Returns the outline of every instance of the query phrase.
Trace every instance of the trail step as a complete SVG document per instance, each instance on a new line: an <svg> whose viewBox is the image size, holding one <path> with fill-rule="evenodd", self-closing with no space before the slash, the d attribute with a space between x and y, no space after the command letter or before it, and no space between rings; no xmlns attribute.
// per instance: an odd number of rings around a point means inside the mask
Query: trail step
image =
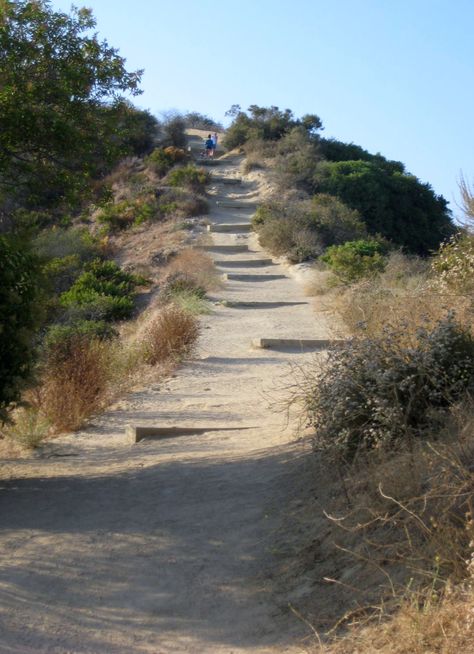
<svg viewBox="0 0 474 654"><path fill-rule="evenodd" d="M224 184L229 185L234 185L241 184L242 182L242 178L234 178L228 177L230 178L220 178L215 180L215 182Z"/></svg>
<svg viewBox="0 0 474 654"><path fill-rule="evenodd" d="M314 349L326 349L330 347L342 345L347 342L345 340L331 339L310 339L266 338L257 338L252 340L252 345L254 348L267 349L293 349L297 350Z"/></svg>
<svg viewBox="0 0 474 654"><path fill-rule="evenodd" d="M251 309L260 308L269 308L267 309L275 308L279 308L289 306L307 305L310 303L303 301L247 301L236 301L224 300L220 303L224 306L230 308L247 308Z"/></svg>
<svg viewBox="0 0 474 654"><path fill-rule="evenodd" d="M248 232L252 230L252 226L251 223L241 223L229 224L223 223L221 224L216 224L208 225L207 228L208 232L230 232L235 233Z"/></svg>
<svg viewBox="0 0 474 654"><path fill-rule="evenodd" d="M264 274L260 275L256 275L240 273L224 273L223 278L230 281L250 281L261 282L277 280L282 279L288 279L285 275L281 275L277 274L274 275L270 274L266 275Z"/></svg>
<svg viewBox="0 0 474 654"><path fill-rule="evenodd" d="M164 427L154 427L136 426L128 425L126 428L126 437L128 442L133 443L137 443L146 438L171 438L183 436L188 436L201 435L208 432L223 431L236 431L250 429L253 427L178 427L174 426Z"/></svg>
<svg viewBox="0 0 474 654"><path fill-rule="evenodd" d="M216 166L220 165L220 164L219 160L199 158L200 159L196 159L196 162L203 166Z"/></svg>
<svg viewBox="0 0 474 654"><path fill-rule="evenodd" d="M214 264L217 266L226 267L258 267L269 266L273 264L273 259L243 259L241 260L214 260Z"/></svg>
<svg viewBox="0 0 474 654"><path fill-rule="evenodd" d="M255 205L236 202L215 200L218 207L227 208L242 209L246 209L255 212L258 207Z"/></svg>
<svg viewBox="0 0 474 654"><path fill-rule="evenodd" d="M220 253L234 253L249 252L248 245L244 244L240 245L217 245L211 244L209 245L202 245L194 246L198 249Z"/></svg>

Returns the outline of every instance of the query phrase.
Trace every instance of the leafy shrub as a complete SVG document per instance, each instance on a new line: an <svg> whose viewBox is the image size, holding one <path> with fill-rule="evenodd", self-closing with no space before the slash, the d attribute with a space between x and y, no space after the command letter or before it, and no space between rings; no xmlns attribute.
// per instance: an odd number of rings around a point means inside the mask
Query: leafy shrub
<svg viewBox="0 0 474 654"><path fill-rule="evenodd" d="M38 320L38 309L35 305L37 297L36 279L38 274L37 262L24 246L20 246L0 235L0 424L6 420L9 406L19 399L22 388L29 377L33 359L33 332Z"/></svg>
<svg viewBox="0 0 474 654"><path fill-rule="evenodd" d="M176 168L169 173L166 180L169 185L173 187L185 187L202 194L210 180L210 173L202 168L198 168L191 164L186 166Z"/></svg>
<svg viewBox="0 0 474 654"><path fill-rule="evenodd" d="M288 214L278 218L273 217L272 219L266 221L258 230L260 244L271 252L274 256L286 256L291 263L299 263L319 256L323 251L323 244L317 233L309 228L301 216Z"/></svg>
<svg viewBox="0 0 474 654"><path fill-rule="evenodd" d="M437 255L432 262L432 270L436 277L435 284L446 292L451 292L465 294L474 294L474 235L465 234L461 237L453 237L447 243L442 244Z"/></svg>
<svg viewBox="0 0 474 654"><path fill-rule="evenodd" d="M201 294L198 286L198 293L195 292L195 289L188 290L186 289L182 289L178 291L175 291L171 294L170 299L174 304L188 313L194 315L210 314L211 312L209 302Z"/></svg>
<svg viewBox="0 0 474 654"><path fill-rule="evenodd" d="M80 320L71 325L56 324L50 326L45 336L43 343L44 356L47 356L47 352L51 349L55 349L59 343L68 342L73 339L76 335L87 337L92 339L107 340L117 335L116 331L110 324L103 320L98 321L90 320Z"/></svg>
<svg viewBox="0 0 474 654"><path fill-rule="evenodd" d="M125 152L139 157L149 153L153 148L157 135L159 125L157 120L149 111L138 109L128 102L123 100L117 103L115 109L117 116L116 128L122 142L122 146Z"/></svg>
<svg viewBox="0 0 474 654"><path fill-rule="evenodd" d="M151 154L146 158L145 162L154 172L160 176L164 176L175 164L184 160L186 155L183 149L173 146L169 146L165 148L155 148Z"/></svg>
<svg viewBox="0 0 474 654"><path fill-rule="evenodd" d="M88 265L85 270L76 281L71 288L60 296L60 302L63 307L68 308L80 307L82 319L103 320L110 321L128 318L132 313L134 305L133 299L135 288L146 283L145 279L123 271L118 265L111 261L104 261L96 260Z"/></svg>
<svg viewBox="0 0 474 654"><path fill-rule="evenodd" d="M374 240L359 240L347 242L341 245L334 245L328 248L326 252L321 258L324 262L328 264L335 274L343 281L347 283L356 281L362 278L372 276L384 270L386 263L383 253L387 249L380 241Z"/></svg>
<svg viewBox="0 0 474 654"><path fill-rule="evenodd" d="M232 149L242 145L251 140L277 140L281 138L295 127L301 126L309 133L314 133L323 126L317 115L307 115L299 119L295 118L292 111L288 109L280 110L277 106L263 107L252 105L248 108L248 114L236 105L227 113L235 118L227 130L224 140L225 148Z"/></svg>
<svg viewBox="0 0 474 654"><path fill-rule="evenodd" d="M172 111L165 114L162 124L162 129L165 145L174 146L178 148L183 148L186 144L186 122L185 117L174 111Z"/></svg>
<svg viewBox="0 0 474 654"><path fill-rule="evenodd" d="M379 167L385 169L393 174L393 172L406 173L403 163L387 159L380 154L373 155L361 147L353 143L346 143L333 139L320 138L317 145L319 153L325 159L332 162L351 161L367 161L375 163Z"/></svg>
<svg viewBox="0 0 474 654"><path fill-rule="evenodd" d="M205 198L188 189L180 188L171 188L157 189L157 214L160 218L165 219L172 217L185 218L207 214L209 210L208 204Z"/></svg>
<svg viewBox="0 0 474 654"><path fill-rule="evenodd" d="M333 196L325 194L317 194L311 198L311 202L310 213L314 227L318 232L325 246L338 245L343 244L348 241L354 241L366 237L367 233L366 228L358 212L348 207L339 199Z"/></svg>
<svg viewBox="0 0 474 654"><path fill-rule="evenodd" d="M40 259L47 261L54 259L60 260L72 256L78 257L81 262L85 262L97 257L100 246L98 239L93 236L86 228L78 228L76 227L68 229L53 227L55 228L43 230L33 240L33 247L35 252Z"/></svg>
<svg viewBox="0 0 474 654"><path fill-rule="evenodd" d="M145 360L148 364L153 365L171 360L178 360L191 353L197 341L199 334L199 323L195 317L180 307L171 304L166 306L156 320L151 323L146 334L144 346L145 350Z"/></svg>
<svg viewBox="0 0 474 654"><path fill-rule="evenodd" d="M223 127L221 123L215 121L215 120L208 116L195 111L191 112L187 112L184 116L184 119L187 127L191 128L200 129L208 131L209 130L222 131Z"/></svg>
<svg viewBox="0 0 474 654"><path fill-rule="evenodd" d="M156 207L154 202L146 201L145 198L137 198L134 200L124 200L118 203L110 202L105 205L97 216L97 221L106 226L107 230L111 231L122 230L126 229L133 225L139 225L146 221L153 219L156 213Z"/></svg>
<svg viewBox="0 0 474 654"><path fill-rule="evenodd" d="M79 255L75 254L71 254L60 258L56 258L52 259L44 266L43 271L47 281L51 287L52 292L56 293L61 293L68 289L80 273L82 265Z"/></svg>
<svg viewBox="0 0 474 654"><path fill-rule="evenodd" d="M291 262L299 262L320 256L327 246L365 235L365 229L357 212L348 208L339 199L326 195L318 195L309 200L287 197L277 202L270 202L259 207L252 220L254 228L259 232L260 243L277 256L286 255Z"/></svg>
<svg viewBox="0 0 474 654"><path fill-rule="evenodd" d="M176 271L168 274L164 279L160 286L160 296L164 301L168 302L174 299L177 295L188 294L192 295L202 300L206 295L206 289L198 284L196 280L191 274L181 271Z"/></svg>
<svg viewBox="0 0 474 654"><path fill-rule="evenodd" d="M444 198L436 195L428 184L422 184L415 176L398 172L392 172L371 161L344 161L340 162L321 162L317 167L313 180L313 192L325 193L338 197L348 206L360 212L370 234L379 234L415 254L425 255L438 248L439 244L456 231Z"/></svg>
<svg viewBox="0 0 474 654"><path fill-rule="evenodd" d="M73 333L63 333L63 337L51 343L48 349L42 377L42 411L57 431L67 430L79 428L84 420L103 407L107 396L111 362L111 350L107 342L91 337L87 334Z"/></svg>
<svg viewBox="0 0 474 654"><path fill-rule="evenodd" d="M361 451L385 447L390 448L437 431L450 406L474 388L474 338L461 328L451 316L439 322L432 330L419 328L414 346L404 346L404 330L392 330L377 338L354 340L343 347L330 352L326 362L318 362L316 371L310 373L303 384L303 394L307 418L316 429L316 443L351 462Z"/></svg>

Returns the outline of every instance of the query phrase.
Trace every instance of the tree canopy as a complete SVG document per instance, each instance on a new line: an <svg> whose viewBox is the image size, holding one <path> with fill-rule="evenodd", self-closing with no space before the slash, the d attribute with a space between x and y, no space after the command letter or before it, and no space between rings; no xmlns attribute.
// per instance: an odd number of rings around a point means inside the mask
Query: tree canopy
<svg viewBox="0 0 474 654"><path fill-rule="evenodd" d="M278 106L262 107L255 105L251 105L246 112L242 111L239 105L233 105L226 114L235 118L226 133L224 144L229 148L233 148L243 144L250 139L275 140L280 139L296 127L303 127L309 135L313 135L322 128L322 122L316 114L307 114L298 120L290 109L280 110Z"/></svg>
<svg viewBox="0 0 474 654"><path fill-rule="evenodd" d="M52 203L72 194L105 163L111 163L118 157L124 143L117 132L117 116L124 111L122 96L126 93L137 94L142 71L127 72L124 59L105 40L100 42L93 32L95 21L89 9L73 9L70 15L53 10L49 1L1 0L0 12L0 187L11 196L21 195L23 204Z"/></svg>

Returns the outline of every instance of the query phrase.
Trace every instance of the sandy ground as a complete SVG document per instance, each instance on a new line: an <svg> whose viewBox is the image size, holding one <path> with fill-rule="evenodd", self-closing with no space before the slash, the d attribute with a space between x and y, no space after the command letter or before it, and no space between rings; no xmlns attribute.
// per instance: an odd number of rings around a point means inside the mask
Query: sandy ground
<svg viewBox="0 0 474 654"><path fill-rule="evenodd" d="M214 299L214 313L204 318L198 355L170 379L133 393L82 432L53 441L37 457L4 463L0 485L0 653L96 654L251 653L304 653L308 628L292 614L274 588L272 573L275 569L274 537L301 467L301 446L294 443L294 430L272 404L279 400L289 375L289 366L323 354L251 349L252 337L331 337L327 314L319 313L304 294L302 285L281 263L258 268L237 267L236 260L263 258L253 234L212 234L215 244L249 244L249 253L212 255L233 264L224 271L285 277L258 281L228 281ZM239 175L240 157L227 157L213 168L212 208L209 220L214 223L249 222L263 180L251 176L239 186L224 186L219 179ZM210 427L216 430L203 435L126 443L125 430L127 424L137 425ZM223 300L298 304L234 308L219 303ZM227 208L217 203L230 200L247 203L249 208Z"/></svg>

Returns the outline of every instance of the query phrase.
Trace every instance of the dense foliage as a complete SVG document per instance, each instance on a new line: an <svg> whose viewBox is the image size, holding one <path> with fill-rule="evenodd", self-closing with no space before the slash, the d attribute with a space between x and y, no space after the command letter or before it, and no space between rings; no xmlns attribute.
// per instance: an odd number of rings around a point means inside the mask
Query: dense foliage
<svg viewBox="0 0 474 654"><path fill-rule="evenodd" d="M137 93L141 72L126 72L124 59L105 41L100 42L92 31L96 23L89 9L73 9L71 15L54 11L47 0L31 1L2 2L0 20L0 185L8 195L29 206L52 204L75 197L91 177L116 160L128 145L134 151L148 148L150 144L141 142L142 127L149 134L152 121L151 117L131 109L121 98L123 92Z"/></svg>
<svg viewBox="0 0 474 654"><path fill-rule="evenodd" d="M305 384L305 403L308 418L317 430L316 442L346 460L353 460L361 451L384 447L390 448L436 432L451 404L461 398L465 392L474 390L474 338L449 316L432 329L419 329L414 346L406 346L403 331L389 331L377 338L354 340L344 347L331 352L327 361Z"/></svg>
<svg viewBox="0 0 474 654"><path fill-rule="evenodd" d="M361 279L370 277L384 270L386 263L384 258L384 254L386 250L385 244L374 239L364 239L366 240L348 241L340 245L334 245L330 246L321 258L343 282L349 283L357 281Z"/></svg>
<svg viewBox="0 0 474 654"><path fill-rule="evenodd" d="M276 105L268 108L251 105L248 109L248 113L241 110L240 106L234 105L228 113L234 117L233 122L226 132L224 143L225 147L231 149L244 144L250 140L276 140L280 139L294 128L301 126L310 134L314 134L318 130L322 128L322 123L319 117L315 115L306 115L299 119L295 118L292 111L288 109L280 110Z"/></svg>
<svg viewBox="0 0 474 654"><path fill-rule="evenodd" d="M366 229L357 211L351 210L335 197L319 193L308 200L294 200L272 201L262 205L258 208L253 219L253 225L258 230L261 244L277 256L286 255L291 262L300 262L320 256L327 247L366 236Z"/></svg>
<svg viewBox="0 0 474 654"><path fill-rule="evenodd" d="M424 255L436 250L440 243L455 231L447 209L447 201L441 196L436 196L428 184L423 184L414 176L397 171L392 172L385 167L369 161L320 162L313 180L313 188L315 192L322 192L337 196L347 205L359 211L370 233L382 235L411 252Z"/></svg>
<svg viewBox="0 0 474 654"><path fill-rule="evenodd" d="M380 235L409 252L425 256L436 250L442 242L456 232L446 200L441 196L436 195L431 187L406 171L402 162L388 160L380 154L372 154L355 144L322 137L319 132L323 126L318 116L309 115L296 119L291 111L272 106L268 108L253 105L245 112L236 104L228 113L234 119L226 134L225 143L227 147L245 146L255 166L259 156L273 158L276 181L281 191L298 189L308 195L325 194L339 199L350 209L357 211L369 234ZM294 231L279 226L274 221L273 228L289 233L288 253L294 249ZM262 225L268 242L269 227ZM283 246L285 236L281 233L278 239Z"/></svg>
<svg viewBox="0 0 474 654"><path fill-rule="evenodd" d="M30 372L31 364L32 332L37 322L34 309L37 288L35 279L38 272L37 264L33 256L18 245L4 237L0 236L0 423L7 418L6 410L10 404L19 400L22 388Z"/></svg>

